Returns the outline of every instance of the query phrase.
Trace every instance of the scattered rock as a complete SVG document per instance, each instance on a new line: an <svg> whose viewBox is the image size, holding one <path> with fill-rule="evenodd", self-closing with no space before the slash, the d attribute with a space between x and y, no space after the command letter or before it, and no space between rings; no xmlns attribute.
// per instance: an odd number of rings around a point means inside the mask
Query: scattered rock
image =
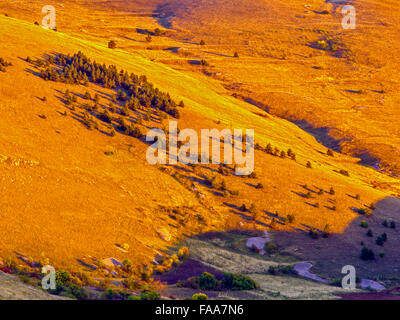
<svg viewBox="0 0 400 320"><path fill-rule="evenodd" d="M362 289L367 289L369 288L378 291L384 290L385 288L384 286L377 282L372 280L366 279L362 279L360 284Z"/></svg>
<svg viewBox="0 0 400 320"><path fill-rule="evenodd" d="M157 231L157 232L161 238L162 239L165 241L169 241L171 240L171 236L169 232L166 228L159 228Z"/></svg>
<svg viewBox="0 0 400 320"><path fill-rule="evenodd" d="M329 280L321 278L314 274L309 271L312 267L313 266L312 263L306 262L299 262L301 263L297 263L294 267L295 272L299 275L316 281L319 282L325 283L329 283Z"/></svg>
<svg viewBox="0 0 400 320"><path fill-rule="evenodd" d="M264 247L266 243L271 241L271 240L267 231L264 231L264 235L261 237L253 237L248 239L246 243L246 246L251 249L257 251L260 255L264 255L265 253Z"/></svg>
<svg viewBox="0 0 400 320"><path fill-rule="evenodd" d="M104 265L105 266L111 268L117 267L121 267L124 265L121 262L111 257L109 258L103 259L102 262Z"/></svg>

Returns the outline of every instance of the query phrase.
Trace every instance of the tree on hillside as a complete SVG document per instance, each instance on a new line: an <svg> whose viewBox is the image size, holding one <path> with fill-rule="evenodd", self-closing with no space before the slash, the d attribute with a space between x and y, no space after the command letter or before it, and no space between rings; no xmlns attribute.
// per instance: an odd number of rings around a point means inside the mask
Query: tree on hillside
<svg viewBox="0 0 400 320"><path fill-rule="evenodd" d="M160 36L161 34L161 30L158 28L157 27L154 31L154 35L156 36Z"/></svg>
<svg viewBox="0 0 400 320"><path fill-rule="evenodd" d="M113 49L115 49L117 45L115 41L113 40L112 40L108 42L108 48Z"/></svg>
<svg viewBox="0 0 400 320"><path fill-rule="evenodd" d="M91 100L91 96L89 92L87 90L84 95L84 99L89 100Z"/></svg>

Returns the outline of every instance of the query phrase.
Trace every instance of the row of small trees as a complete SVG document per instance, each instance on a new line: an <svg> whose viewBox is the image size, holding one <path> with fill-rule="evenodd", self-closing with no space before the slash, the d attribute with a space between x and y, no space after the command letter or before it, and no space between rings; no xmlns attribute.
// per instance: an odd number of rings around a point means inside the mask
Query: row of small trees
<svg viewBox="0 0 400 320"><path fill-rule="evenodd" d="M257 143L255 146L255 149L263 151L268 154L275 156L277 156L283 159L287 157L294 161L296 160L296 156L294 152L289 148L286 152L284 150L280 150L276 147L274 147L270 144L272 143L268 143L265 148L264 148Z"/></svg>
<svg viewBox="0 0 400 320"><path fill-rule="evenodd" d="M116 99L126 103L127 107L133 108L139 105L146 107L152 107L163 111L176 118L180 117L178 106L183 107L183 101L179 105L170 97L169 93L163 92L150 83L144 75L139 76L133 73L129 73L123 70L118 70L116 66L112 65L108 66L92 61L81 52L71 56L69 55L58 54L54 57L49 57L46 64L50 66L41 71L40 75L43 79L53 81L58 81L71 84L82 84L87 86L90 82L102 85L106 88L109 88L118 90ZM54 63L55 67L51 67Z"/></svg>

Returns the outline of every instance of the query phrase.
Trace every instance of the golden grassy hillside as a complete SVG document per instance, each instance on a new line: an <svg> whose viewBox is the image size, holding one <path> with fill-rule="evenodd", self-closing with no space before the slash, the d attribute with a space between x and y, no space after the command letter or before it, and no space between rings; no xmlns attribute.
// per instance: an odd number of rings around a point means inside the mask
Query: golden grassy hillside
<svg viewBox="0 0 400 320"><path fill-rule="evenodd" d="M398 21L400 13L395 1L387 0L350 1L335 5L323 0L303 2L298 0L286 1L186 1L160 1L140 2L120 1L92 2L74 2L74 6L83 5L83 12L96 12L96 19L83 18L71 24L74 7L67 9L71 2L66 2L60 17L61 26L66 30L88 37L100 39L116 38L124 49L140 51L142 55L168 64L176 68L201 72L218 79L232 92L245 99L250 98L252 102L274 114L295 121L314 134L325 144L352 155L360 156L366 164L375 165L387 172L398 174L399 148L396 105L400 102L395 89L399 80L395 71L399 65ZM341 26L341 7L347 3L355 5L357 12L357 29L344 31ZM151 44L144 42L145 36L136 29L153 30L161 25L168 31L165 37L155 37ZM339 49L330 51L319 50L313 46L317 41L331 39ZM211 66L205 68L193 67L193 61L205 58ZM138 17L139 13L150 13L161 14L160 18ZM174 53L166 48L185 48ZM240 59L232 59L234 52L238 52ZM198 46L201 40L205 40L205 46Z"/></svg>
<svg viewBox="0 0 400 320"><path fill-rule="evenodd" d="M325 145L348 154L361 157L365 164L378 166L382 171L395 174L399 172L399 147L396 105L400 102L396 90L398 75L392 70L397 70L399 65L398 21L400 13L394 0L345 1L341 4L333 4L323 0L315 0L305 3L299 0L245 1L141 1L66 1L56 4L58 29L86 39L106 42L110 39L117 40L120 48L169 65L180 70L199 72L219 80L232 93L257 105L276 115L294 121L319 138ZM23 10L18 1L8 1L0 6L3 11L29 21L42 21L41 7L47 3L41 0L27 2ZM343 30L341 26L342 15L341 9L344 4L354 4L357 14L357 26L355 30ZM332 50L321 50L315 47L316 42L331 39L338 49ZM152 31L158 27L166 33L160 37L153 37L151 44L145 41L145 31ZM206 59L210 65L205 68L197 66L199 59ZM239 59L233 59L234 52L239 54ZM204 46L198 45L202 39L206 42Z"/></svg>
<svg viewBox="0 0 400 320"><path fill-rule="evenodd" d="M296 105L307 106L307 121L311 122L315 112L327 126L330 120L338 122L338 139L342 138L339 126L342 122L354 134L359 130L378 132L381 127L376 123L361 127L358 121L348 125L338 111L326 112L322 108L328 100L338 108L337 91L327 97L317 90L329 87L332 80L318 79L318 71L331 78L330 72L311 69L314 64L336 69L336 64L329 66L331 61L346 69L351 67L324 54L308 58L292 53L288 60L247 52L250 48L236 49L230 41L212 48L212 36L198 29L207 44L204 48L188 43L189 58L164 49L182 43L179 34L154 39L151 43L144 42L145 35L137 32L136 28L153 29L157 26L156 19L133 16L127 18L115 9L113 17L122 19L111 22L108 11L90 11L82 1L64 1L59 4L58 33L33 25L42 15L31 14L44 2L30 0L24 12L15 1L7 4L8 17L0 16L0 56L14 64L4 73L0 73L0 136L2 148L0 154L1 220L0 257L14 256L16 252L37 260L42 253L56 266L77 266L79 260L113 257L122 260L129 257L137 266L149 263L159 251L165 250L183 236L214 229L219 230L253 226L248 213L240 212L239 207L244 203L248 208L253 202L257 208L256 227L266 229L271 222L271 213L278 211L281 218L291 213L296 218L292 225L278 224L277 228L284 230L304 229L308 226L323 229L328 223L333 232L342 232L357 215L354 210L390 195L398 195L399 183L397 179L358 164L359 159L337 153L332 157L326 155L327 149L312 136L293 124L232 96L232 84L241 83L234 91L244 96L246 91L259 100L258 95L273 92L267 97L276 97L277 107L270 106L270 110L291 117ZM254 179L219 174L217 166L201 166L195 169L181 166L165 166L163 170L147 163L145 157L146 145L138 140L121 134L111 137L107 126L101 124L98 130L88 130L64 104L61 98L67 88L75 95L83 95L86 90L101 95L101 106L109 104L111 90L92 84L88 87L43 81L38 75L39 69L25 61L26 56L43 59L47 55L57 53L73 54L79 51L102 63L113 64L128 71L146 75L151 82L178 101L183 100L185 104L179 124L179 128L251 128L255 130L257 143L264 147L268 142L282 150L292 149L296 155L296 161L278 158L256 150L255 171L258 177ZM204 182L212 174L225 181L229 191L239 191L239 195L223 194ZM203 69L186 61L206 58L212 66ZM160 229L166 229L173 236L168 243L159 236ZM118 50L107 49L107 41L113 37L118 40ZM214 54L232 54L233 50L239 51L239 60ZM394 145L394 136L389 132L388 140L381 143ZM220 72L225 77L223 81L208 74ZM292 48L290 39L280 38L287 48ZM128 243L131 249L126 252L118 246ZM155 124L147 121L142 127L144 131ZM349 177L339 174L339 170L348 170ZM371 142L370 153L380 144ZM336 192L333 196L327 193L332 186ZM368 121L379 121L372 113ZM304 197L308 191L313 195L309 200ZM321 94L325 100L314 101ZM276 15L271 13L267 18L273 20ZM287 36L293 37L295 33L286 31ZM238 4L238 21L242 13ZM298 5L285 13L295 12ZM309 160L313 169L305 167ZM322 195L316 194L320 188L324 190ZM185 11L180 19L191 14ZM306 96L310 101L301 105ZM259 182L263 189L254 188ZM259 24L255 15L253 25ZM77 20L77 11L83 15ZM78 105L85 102L79 97Z"/></svg>

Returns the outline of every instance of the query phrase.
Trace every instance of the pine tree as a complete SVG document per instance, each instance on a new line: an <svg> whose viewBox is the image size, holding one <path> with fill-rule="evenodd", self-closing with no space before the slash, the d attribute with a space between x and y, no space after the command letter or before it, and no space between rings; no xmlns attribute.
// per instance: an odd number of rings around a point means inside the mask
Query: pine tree
<svg viewBox="0 0 400 320"><path fill-rule="evenodd" d="M273 149L270 143L268 143L265 150L267 152L265 153L272 154L273 154Z"/></svg>
<svg viewBox="0 0 400 320"><path fill-rule="evenodd" d="M115 49L117 45L115 41L113 40L112 40L108 42L108 48L113 49Z"/></svg>
<svg viewBox="0 0 400 320"><path fill-rule="evenodd" d="M89 92L87 90L86 93L84 95L84 99L89 100L91 100L91 96Z"/></svg>

